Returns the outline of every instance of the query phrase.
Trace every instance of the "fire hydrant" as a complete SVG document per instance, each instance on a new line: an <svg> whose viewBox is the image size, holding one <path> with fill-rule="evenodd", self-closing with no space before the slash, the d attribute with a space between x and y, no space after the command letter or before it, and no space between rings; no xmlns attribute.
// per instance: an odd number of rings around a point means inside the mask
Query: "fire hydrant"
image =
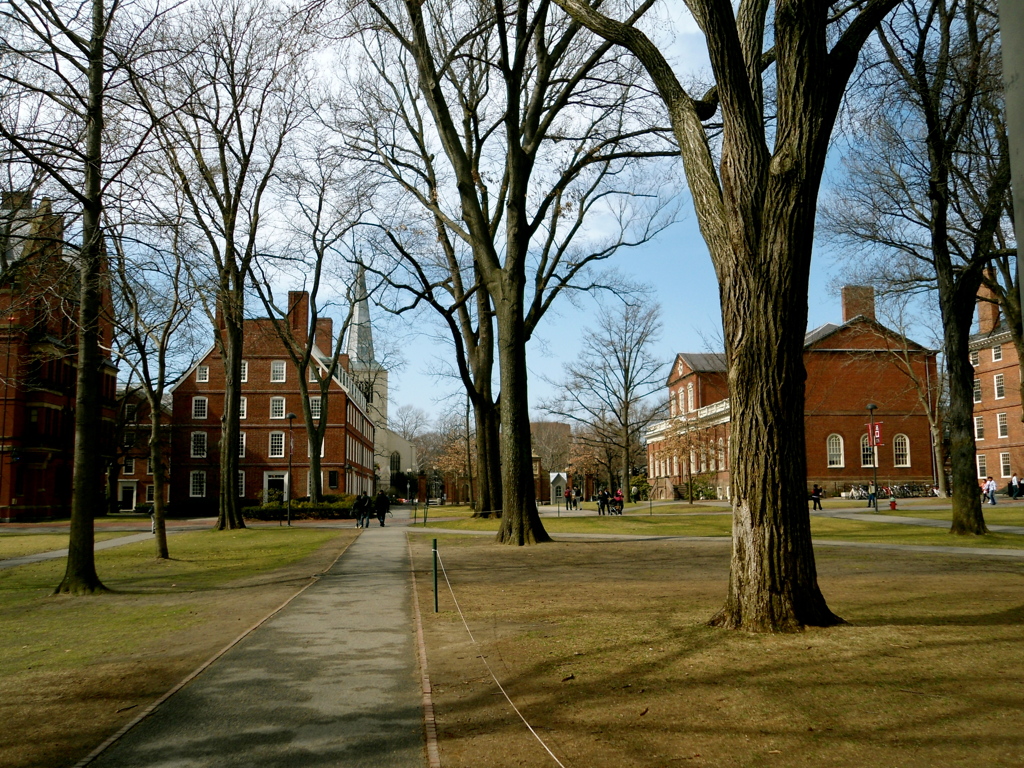
<svg viewBox="0 0 1024 768"><path fill-rule="evenodd" d="M889 504L890 511L891 510L896 510L897 508L897 503L895 498L891 498Z"/></svg>

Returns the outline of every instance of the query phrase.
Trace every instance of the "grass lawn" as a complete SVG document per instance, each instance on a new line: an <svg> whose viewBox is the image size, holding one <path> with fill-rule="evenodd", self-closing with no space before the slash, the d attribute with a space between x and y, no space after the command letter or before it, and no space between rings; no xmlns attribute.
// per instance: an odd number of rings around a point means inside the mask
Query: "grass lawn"
<svg viewBox="0 0 1024 768"><path fill-rule="evenodd" d="M729 543L712 541L566 542L523 548L497 546L484 538L439 535L440 554L478 645L471 643L447 591L441 594L441 613L431 612L429 536L412 537L443 767L458 768L554 765L500 694L479 657L484 656L524 716L566 766L621 768L688 765L761 768L848 767L1021 766L1024 760L1024 562L947 555L820 549L817 556L818 578L831 607L850 624L793 635L759 636L708 628L705 621L722 605L727 590Z"/></svg>
<svg viewBox="0 0 1024 768"><path fill-rule="evenodd" d="M22 557L28 555L64 549L68 547L68 534L0 532L0 560ZM132 532L96 532L95 537L96 542L132 535Z"/></svg>
<svg viewBox="0 0 1024 768"><path fill-rule="evenodd" d="M811 520L812 534L816 539L936 546L954 546L992 548L1024 548L1024 535L992 533L980 537L954 536L942 529L868 521L857 521L813 516ZM694 514L670 515L657 514L653 516L603 516L555 518L545 517L543 521L545 529L552 535L572 533L700 537L727 537L731 535L731 517L720 514ZM455 521L428 522L427 528L474 531L498 531L499 520L492 519L468 518Z"/></svg>
<svg viewBox="0 0 1024 768"><path fill-rule="evenodd" d="M1024 526L1024 506L1017 504L998 504L994 507L987 505L983 506L982 512L987 524L992 524L1018 526ZM900 514L912 517L921 517L947 521L951 521L951 509L933 510L918 510L911 508L909 509L899 509L895 514Z"/></svg>
<svg viewBox="0 0 1024 768"><path fill-rule="evenodd" d="M208 530L178 534L169 539L172 561L156 560L151 540L96 553L97 572L111 592L87 597L51 596L66 567L62 559L0 571L0 711L0 765L55 767L72 765L136 713L307 583L312 575L326 568L359 532L292 527L218 532Z"/></svg>

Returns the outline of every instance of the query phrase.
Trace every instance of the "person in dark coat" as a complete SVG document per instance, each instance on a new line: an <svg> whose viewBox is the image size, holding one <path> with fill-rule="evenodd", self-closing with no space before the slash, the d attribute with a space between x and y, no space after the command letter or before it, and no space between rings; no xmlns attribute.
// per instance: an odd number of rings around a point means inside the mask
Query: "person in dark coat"
<svg viewBox="0 0 1024 768"><path fill-rule="evenodd" d="M381 527L385 526L385 518L389 511L390 505L390 500L383 490L380 489L374 501L374 508Z"/></svg>
<svg viewBox="0 0 1024 768"><path fill-rule="evenodd" d="M811 494L811 498L813 503L812 510L822 510L821 502L822 494L822 489L816 484L814 484Z"/></svg>
<svg viewBox="0 0 1024 768"><path fill-rule="evenodd" d="M364 490L357 497L353 505L353 510L355 514L357 522L356 527L368 527L368 523L372 512L373 503Z"/></svg>

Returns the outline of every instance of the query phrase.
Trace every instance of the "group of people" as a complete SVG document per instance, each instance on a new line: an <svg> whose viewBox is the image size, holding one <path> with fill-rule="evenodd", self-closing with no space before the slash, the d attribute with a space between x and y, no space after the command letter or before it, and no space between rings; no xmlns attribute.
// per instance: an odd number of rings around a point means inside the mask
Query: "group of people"
<svg viewBox="0 0 1024 768"><path fill-rule="evenodd" d="M575 509L579 509L580 497L579 490L575 488L566 488L564 493L565 505L565 510Z"/></svg>
<svg viewBox="0 0 1024 768"><path fill-rule="evenodd" d="M624 507L624 495L621 488L618 488L613 496L606 488L598 493L598 511L599 515L609 515L616 514L621 515Z"/></svg>
<svg viewBox="0 0 1024 768"><path fill-rule="evenodd" d="M981 486L982 496L990 505L997 505L996 499L997 484L992 476L988 476ZM1007 485L1007 492L1011 500L1015 500L1019 498L1023 490L1021 482L1016 473L1013 473Z"/></svg>
<svg viewBox="0 0 1024 768"><path fill-rule="evenodd" d="M385 519L390 510L390 500L384 491L380 490L375 498L371 499L364 489L357 497L353 505L353 510L356 520L356 527L363 527L368 528L371 517L375 514L381 527L385 527Z"/></svg>

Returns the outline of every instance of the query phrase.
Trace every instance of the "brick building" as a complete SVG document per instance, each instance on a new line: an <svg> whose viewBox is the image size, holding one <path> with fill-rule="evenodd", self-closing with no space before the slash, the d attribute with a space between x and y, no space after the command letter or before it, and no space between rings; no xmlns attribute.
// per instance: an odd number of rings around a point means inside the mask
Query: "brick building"
<svg viewBox="0 0 1024 768"><path fill-rule="evenodd" d="M0 264L5 278L0 287L0 460L0 521L36 520L70 516L71 500L77 365L77 334L73 319L77 313L77 275L73 266L64 256L64 218L53 213L48 199L35 206L27 193L4 193L0 202ZM101 373L102 432L95 441L96 450L111 454L114 428L116 371L107 354ZM111 348L112 326L108 319L100 319L100 344L105 351ZM101 300L109 307L110 295L106 290Z"/></svg>
<svg viewBox="0 0 1024 768"><path fill-rule="evenodd" d="M928 412L934 412L937 379L936 354L879 323L875 318L873 290L869 287L849 286L843 289L843 323L828 323L806 334L804 350L805 384L805 425L808 484L821 484L829 495L838 495L854 485L865 485L873 478L873 452L876 456L879 485L932 483L936 477ZM729 455L730 413L726 360L723 354L678 354L668 379L669 418L652 426L647 433L648 471L656 498L672 498L681 495L678 487L694 476L718 498L730 497ZM873 449L867 442L868 403L877 404L874 419L881 422L883 444Z"/></svg>
<svg viewBox="0 0 1024 768"><path fill-rule="evenodd" d="M974 422L977 476L981 478L991 476L1005 483L1015 471L1020 476L1024 467L1024 426L1022 422L1020 361L1009 330L1005 323L1000 322L999 308L983 288L978 306L978 333L972 336L969 345L971 363L975 369L974 392Z"/></svg>
<svg viewBox="0 0 1024 768"><path fill-rule="evenodd" d="M309 494L309 446L303 421L297 372L269 317L245 320L241 390L242 406L239 470L236 486L239 496L251 503L261 503L276 492L287 498L289 490L289 455L292 463L292 498L303 497ZM176 514L216 514L219 489L219 446L225 370L219 354L213 346L172 390L171 505ZM348 357L343 355L329 392L328 426L320 455L324 494L374 491L374 425L368 417L367 401L348 370ZM308 327L308 293L290 291L288 322L301 343ZM314 360L326 360L332 349L333 324L330 318L320 318L315 335ZM314 418L320 413L320 397L311 395Z"/></svg>
<svg viewBox="0 0 1024 768"><path fill-rule="evenodd" d="M108 471L108 485L112 503L108 504L109 511L132 512L138 505L153 505L155 498L154 474L150 454L149 441L151 426L149 403L138 390L119 393L118 438L118 456L112 472ZM160 422L165 466L169 460L171 400L165 397L165 403L161 409ZM165 488L165 502L169 500L170 485ZM169 472L166 476L169 482Z"/></svg>

